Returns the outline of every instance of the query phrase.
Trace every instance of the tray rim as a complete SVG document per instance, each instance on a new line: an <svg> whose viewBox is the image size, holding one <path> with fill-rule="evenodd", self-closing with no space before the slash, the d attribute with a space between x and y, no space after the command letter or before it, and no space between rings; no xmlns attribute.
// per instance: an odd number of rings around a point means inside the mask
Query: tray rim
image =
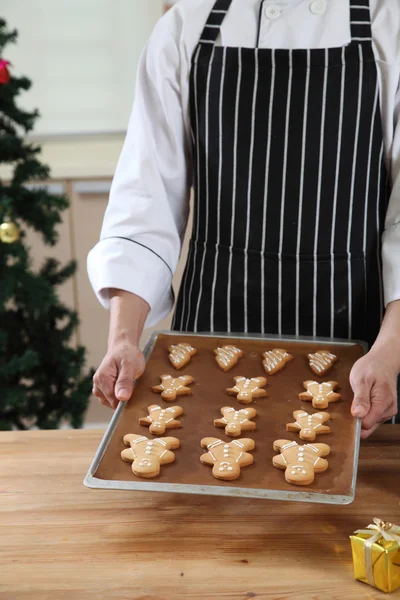
<svg viewBox="0 0 400 600"><path fill-rule="evenodd" d="M270 490L229 486L202 485L169 483L142 480L134 481L106 480L95 477L96 472L118 425L127 402L120 402L111 419L95 454L83 483L87 488L94 489L122 490L152 492L178 493L200 495L223 496L318 503L326 504L345 505L354 502L359 459L361 424L361 419L356 419L356 441L353 462L353 473L350 493L346 495L301 491ZM293 343L305 343L309 342L335 346L345 345L349 346L358 345L362 347L364 354L368 351L368 345L365 341L323 337L252 334L228 332L186 332L170 330L156 330L151 335L143 351L146 364L153 350L159 335L170 335L182 337L213 337L230 339L239 338L251 341L289 341Z"/></svg>

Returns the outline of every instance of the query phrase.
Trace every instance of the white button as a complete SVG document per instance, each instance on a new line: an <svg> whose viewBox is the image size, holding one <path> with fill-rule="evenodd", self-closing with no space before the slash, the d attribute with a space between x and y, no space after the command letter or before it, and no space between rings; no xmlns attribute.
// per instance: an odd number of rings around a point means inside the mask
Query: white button
<svg viewBox="0 0 400 600"><path fill-rule="evenodd" d="M326 1L324 0L314 0L310 5L310 10L313 14L317 15L321 15L325 13L326 7Z"/></svg>
<svg viewBox="0 0 400 600"><path fill-rule="evenodd" d="M281 11L279 7L273 4L269 5L267 5L265 9L265 14L267 18L272 20L277 19L281 16Z"/></svg>

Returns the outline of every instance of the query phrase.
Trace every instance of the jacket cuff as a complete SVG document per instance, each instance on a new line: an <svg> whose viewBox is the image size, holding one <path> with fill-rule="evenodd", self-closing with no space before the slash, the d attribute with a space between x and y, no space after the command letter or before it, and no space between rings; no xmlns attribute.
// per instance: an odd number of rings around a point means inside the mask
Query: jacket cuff
<svg viewBox="0 0 400 600"><path fill-rule="evenodd" d="M113 288L133 293L146 301L150 307L150 311L146 320L145 328L154 326L170 313L174 304L174 295L172 289L172 272L166 262L149 248L141 244L121 238L107 238L102 240L90 251L87 261L87 266L89 278L94 291L101 304L108 309L110 302L109 290Z"/></svg>

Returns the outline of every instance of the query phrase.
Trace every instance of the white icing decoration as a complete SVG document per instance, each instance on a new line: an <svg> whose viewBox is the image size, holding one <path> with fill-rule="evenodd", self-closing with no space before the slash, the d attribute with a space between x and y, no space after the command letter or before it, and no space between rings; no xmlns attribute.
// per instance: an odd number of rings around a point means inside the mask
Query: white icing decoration
<svg viewBox="0 0 400 600"><path fill-rule="evenodd" d="M319 373L325 371L328 366L331 366L332 361L336 359L336 356L328 352L322 354L321 352L317 352L314 354L309 355L310 366L311 366Z"/></svg>
<svg viewBox="0 0 400 600"><path fill-rule="evenodd" d="M213 442L207 446L209 447L207 448L212 448L219 445L223 444L223 442L219 440L218 440L214 442Z"/></svg>
<svg viewBox="0 0 400 600"><path fill-rule="evenodd" d="M180 344L178 345L172 345L172 350L170 353L170 357L173 363L176 364L183 360L185 360L188 354L191 354L194 350L195 349L188 344Z"/></svg>
<svg viewBox="0 0 400 600"><path fill-rule="evenodd" d="M236 356L241 354L241 350L235 347L231 346L225 346L222 348L217 348L218 354L217 356L222 364L226 367L230 365L235 360Z"/></svg>
<svg viewBox="0 0 400 600"><path fill-rule="evenodd" d="M240 448L244 448L244 445L240 442L237 440L235 440L231 443L234 444L240 447Z"/></svg>
<svg viewBox="0 0 400 600"><path fill-rule="evenodd" d="M282 352L280 349L276 349L274 350L268 351L263 354L265 361L265 366L268 371L272 370L282 361L286 360L289 356L286 351Z"/></svg>
<svg viewBox="0 0 400 600"><path fill-rule="evenodd" d="M311 444L307 444L307 447L311 449L315 452L318 452L318 448L317 448Z"/></svg>
<svg viewBox="0 0 400 600"><path fill-rule="evenodd" d="M293 442L291 442L287 444L285 444L282 448L282 450L285 450L293 446L297 446L297 444L294 440Z"/></svg>

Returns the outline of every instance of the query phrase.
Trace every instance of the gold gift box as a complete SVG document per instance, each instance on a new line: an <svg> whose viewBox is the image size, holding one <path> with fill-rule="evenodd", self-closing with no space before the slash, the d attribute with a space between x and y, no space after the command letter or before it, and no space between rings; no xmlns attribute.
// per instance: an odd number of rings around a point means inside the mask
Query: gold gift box
<svg viewBox="0 0 400 600"><path fill-rule="evenodd" d="M354 535L350 536L352 550L355 579L371 585L384 592L389 593L394 591L400 587L400 527L384 522L379 519L374 519L374 524L368 526L367 530L357 530Z"/></svg>

